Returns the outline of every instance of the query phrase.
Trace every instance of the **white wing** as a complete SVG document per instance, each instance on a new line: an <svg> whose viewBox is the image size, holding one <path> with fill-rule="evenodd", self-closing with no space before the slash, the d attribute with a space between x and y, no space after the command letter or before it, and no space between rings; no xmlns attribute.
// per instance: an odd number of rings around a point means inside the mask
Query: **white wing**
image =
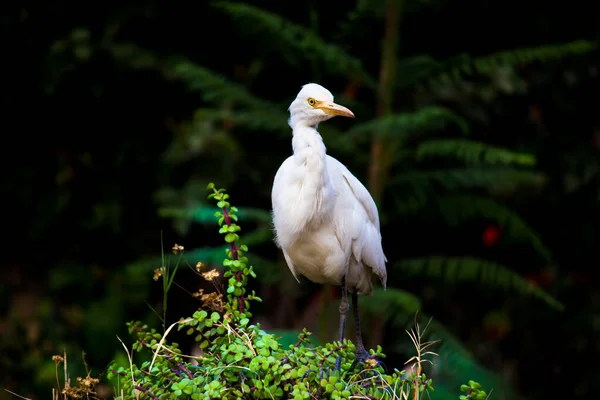
<svg viewBox="0 0 600 400"><path fill-rule="evenodd" d="M291 207L295 198L297 198L297 194L294 193L293 186L295 185L294 172L293 157L289 156L282 164L275 175L271 194L272 200L273 225L276 245L283 250L283 254L286 262L295 279L299 282L295 268L285 249L289 243L291 237L289 224L285 215L285 209Z"/></svg>
<svg viewBox="0 0 600 400"><path fill-rule="evenodd" d="M292 274L298 283L300 283L300 281L295 270L295 268L291 260L291 259L285 250L283 250L283 253L286 263L288 266Z"/></svg>
<svg viewBox="0 0 600 400"><path fill-rule="evenodd" d="M343 164L331 156L327 156L330 173L341 176L332 177L339 191L339 197L340 207L336 206L343 213L339 217L341 224L342 236L349 233L352 237L352 252L356 260L372 268L373 272L379 276L384 287L386 286L387 274L385 264L387 260L382 248L379 217L376 204L366 188Z"/></svg>

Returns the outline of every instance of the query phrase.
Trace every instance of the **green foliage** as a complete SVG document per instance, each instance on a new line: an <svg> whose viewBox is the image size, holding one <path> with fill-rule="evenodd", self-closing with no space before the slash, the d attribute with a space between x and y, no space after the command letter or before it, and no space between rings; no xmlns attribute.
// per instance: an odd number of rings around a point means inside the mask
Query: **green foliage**
<svg viewBox="0 0 600 400"><path fill-rule="evenodd" d="M247 294L246 289L248 278L256 275L245 254L248 250L246 245L239 245L237 208L230 205L227 194L210 183L211 197L215 199L220 210L214 214L220 226L219 230L228 246L227 257L222 263L227 269L223 276L227 281L227 289L223 292L215 282L216 293L200 293L204 306L188 318L182 318L171 326L162 334L140 322L128 323L130 333L134 335L133 353L128 352L129 364L113 363L109 368L108 378L115 384L116 398L127 399L139 398L202 399L240 399L244 398L273 399L293 398L298 399L320 398L341 399L353 396L377 399L393 399L418 398L433 390L432 381L422 370L422 365L432 361L425 356L436 355L428 349L434 342L422 342L420 328L409 332L417 353L411 360L418 367L411 372L395 370L387 375L375 361L374 357L385 357L380 348L373 352L362 371L352 371L355 347L351 341L327 343L321 346L311 346L310 332L303 330L297 337L297 342L283 346L278 337L250 323L250 305L252 301L261 301L254 292ZM178 344L167 340L168 333L175 327L193 337L202 354L194 357L185 355ZM146 352L151 358L138 365L134 360L135 353ZM171 284L174 275L165 274L164 268L155 273L155 278L160 276ZM213 270L202 273L205 279L214 283L218 274ZM340 371L334 369L337 357L342 359ZM175 245L172 252L181 255L183 248Z"/></svg>
<svg viewBox="0 0 600 400"><path fill-rule="evenodd" d="M265 109L274 108L272 104L262 99L255 97L244 87L231 81L223 76L186 59L175 58L168 64L172 67L168 70L176 78L186 83L189 90L198 91L202 94L205 101L218 104L229 103L234 103L253 108L260 108Z"/></svg>
<svg viewBox="0 0 600 400"><path fill-rule="evenodd" d="M470 380L467 385L461 385L461 391L466 394L459 396L460 400L484 400L488 398L488 396L485 391L481 390L482 389L481 385L477 382Z"/></svg>
<svg viewBox="0 0 600 400"><path fill-rule="evenodd" d="M287 124L287 116L280 112L272 110L278 110L278 107L270 106L264 106L258 109L258 105L254 105L256 108L250 110L240 109L234 111L230 109L198 109L195 115L195 118L202 121L217 121L221 122L226 121L234 126L242 126L250 130L266 131L284 133L289 127Z"/></svg>
<svg viewBox="0 0 600 400"><path fill-rule="evenodd" d="M492 192L501 193L512 193L524 186L538 187L546 182L544 175L538 172L526 170L522 170L510 167L465 167L463 168L449 168L436 170L422 171L411 171L396 175L392 183L397 184L407 184L412 186L417 190L434 190L439 187L449 191L455 191L459 189L480 188L486 189Z"/></svg>
<svg viewBox="0 0 600 400"><path fill-rule="evenodd" d="M541 288L530 283L513 271L504 266L497 263L470 257L431 256L426 258L410 259L401 261L397 264L409 275L418 275L441 279L447 283L470 282L478 282L491 287L499 287L507 290L512 289L521 294L528 294L539 298L555 309L563 311L564 306Z"/></svg>
<svg viewBox="0 0 600 400"><path fill-rule="evenodd" d="M426 133L437 132L451 124L458 126L461 132L468 133L468 126L465 120L451 110L444 107L436 106L427 106L419 109L413 112L408 112L390 115L370 120L356 125L343 135L343 141L349 145L355 143L363 138L368 137L367 134L373 134L392 138L401 143L405 143L414 137L418 137ZM339 144L343 146L344 142Z"/></svg>
<svg viewBox="0 0 600 400"><path fill-rule="evenodd" d="M429 77L428 81L429 85L434 86L456 81L468 76L472 76L476 74L490 74L500 67L505 66L517 67L522 66L536 62L545 62L573 55L589 53L597 48L597 44L590 41L580 40L562 44L556 44L541 46L522 48L500 52L489 55L478 57L472 57L466 54L462 54L451 59L441 64L438 68L438 73Z"/></svg>
<svg viewBox="0 0 600 400"><path fill-rule="evenodd" d="M363 70L361 61L357 58L350 56L341 48L324 40L315 33L301 26L263 9L243 3L229 2L214 2L215 6L225 11L244 25L248 32L257 31L262 35L266 35L279 39L273 44L280 44L285 47L285 51L280 54L293 63L294 61L288 50L293 49L295 57L303 57L308 61L312 61L335 74L342 74L350 78L357 79L371 86L375 86L375 81Z"/></svg>
<svg viewBox="0 0 600 400"><path fill-rule="evenodd" d="M413 315L420 310L422 306L421 301L416 295L404 290L390 287L385 289L378 288L374 288L374 295L370 297L361 298L361 308L376 313L385 310L394 310L393 312L387 313L381 313L384 317L389 318L392 323L405 322L404 316L409 315Z"/></svg>
<svg viewBox="0 0 600 400"><path fill-rule="evenodd" d="M398 60L398 68L394 85L399 90L406 90L415 84L431 74L431 72L435 70L439 63L432 57L427 55L426 55L416 55L418 56L405 57Z"/></svg>
<svg viewBox="0 0 600 400"><path fill-rule="evenodd" d="M494 165L499 164L504 165L515 164L525 166L533 166L536 162L535 156L527 153L517 153L506 149L480 142L463 139L434 139L420 143L416 148L416 159L420 161L430 157L453 157L462 161L467 164L477 165L481 164Z"/></svg>

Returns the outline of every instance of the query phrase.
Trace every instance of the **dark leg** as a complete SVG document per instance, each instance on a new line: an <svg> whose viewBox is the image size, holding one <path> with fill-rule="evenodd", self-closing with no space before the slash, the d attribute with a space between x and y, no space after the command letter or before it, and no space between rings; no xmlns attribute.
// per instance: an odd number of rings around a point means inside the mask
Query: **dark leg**
<svg viewBox="0 0 600 400"><path fill-rule="evenodd" d="M371 358L371 355L367 351L364 344L361 331L360 322L360 317L358 307L358 292L355 290L352 294L352 303L353 311L356 333L356 351L355 358L350 368L351 372L358 363L362 363ZM377 364L381 365L384 369L386 369L385 365L381 361L377 360Z"/></svg>
<svg viewBox="0 0 600 400"><path fill-rule="evenodd" d="M341 302L339 308L340 317L339 334L339 341L343 343L347 315L349 308L347 291L346 278L345 274L342 278L341 285L342 291ZM340 369L341 359L338 357L336 361L335 369L338 370Z"/></svg>
<svg viewBox="0 0 600 400"><path fill-rule="evenodd" d="M356 335L356 353L366 360L370 354L366 351L363 340L361 331L360 322L360 318L358 308L358 297L356 289L352 294L352 305L355 325Z"/></svg>

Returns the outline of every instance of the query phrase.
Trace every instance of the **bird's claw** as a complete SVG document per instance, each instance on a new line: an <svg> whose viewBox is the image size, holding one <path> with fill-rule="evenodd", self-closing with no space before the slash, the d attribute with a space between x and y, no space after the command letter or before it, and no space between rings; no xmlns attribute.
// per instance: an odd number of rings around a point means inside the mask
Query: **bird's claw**
<svg viewBox="0 0 600 400"><path fill-rule="evenodd" d="M355 357L348 371L349 372L353 371L359 364L367 364L369 367L374 368L377 366L381 366L386 374L388 370L384 362L380 360L375 358L375 356L370 354L365 350L363 351L358 351L355 353ZM334 371L340 371L341 365L341 357L338 357L336 360Z"/></svg>
<svg viewBox="0 0 600 400"><path fill-rule="evenodd" d="M356 367L360 364L367 364L369 367L374 368L380 365L387 374L387 368L382 360L376 359L374 355L369 354L366 350L362 351L357 351L353 362L350 367L349 371L353 371L355 367Z"/></svg>

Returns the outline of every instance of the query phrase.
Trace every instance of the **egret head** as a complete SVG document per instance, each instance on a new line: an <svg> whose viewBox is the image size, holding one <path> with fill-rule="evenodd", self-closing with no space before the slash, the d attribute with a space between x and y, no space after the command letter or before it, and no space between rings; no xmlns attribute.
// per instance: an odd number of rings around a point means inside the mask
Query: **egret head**
<svg viewBox="0 0 600 400"><path fill-rule="evenodd" d="M293 128L297 123L302 123L308 126L317 126L320 122L325 121L336 116L341 116L354 118L354 114L347 108L333 102L334 98L330 91L320 85L314 83L310 83L303 86L296 98L291 104L289 108L290 116L290 124Z"/></svg>

